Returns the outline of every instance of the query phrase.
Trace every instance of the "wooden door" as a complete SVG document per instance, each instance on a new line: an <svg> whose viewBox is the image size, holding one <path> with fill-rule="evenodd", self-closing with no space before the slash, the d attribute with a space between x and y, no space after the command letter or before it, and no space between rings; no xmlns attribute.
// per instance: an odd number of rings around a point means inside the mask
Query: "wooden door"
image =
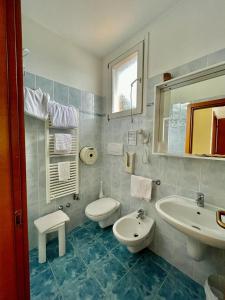
<svg viewBox="0 0 225 300"><path fill-rule="evenodd" d="M214 112L213 113L213 117L212 132L212 143L211 152L212 154L216 154L217 148L217 122L218 120Z"/></svg>
<svg viewBox="0 0 225 300"><path fill-rule="evenodd" d="M221 155L225 155L225 120L224 118L222 119L218 119L217 122L217 144L216 151L217 149L216 153Z"/></svg>
<svg viewBox="0 0 225 300"><path fill-rule="evenodd" d="M29 299L29 283L28 250L27 218L26 201L25 147L24 130L23 91L22 50L21 25L21 9L19 0L0 0L0 104L0 300L15 300L19 299L24 300Z"/></svg>

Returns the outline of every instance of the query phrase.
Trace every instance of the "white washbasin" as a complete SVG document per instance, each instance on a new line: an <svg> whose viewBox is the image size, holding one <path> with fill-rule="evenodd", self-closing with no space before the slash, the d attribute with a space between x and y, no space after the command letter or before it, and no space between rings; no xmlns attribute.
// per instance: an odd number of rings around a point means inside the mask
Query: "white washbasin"
<svg viewBox="0 0 225 300"><path fill-rule="evenodd" d="M156 209L160 216L167 222L180 231L186 234L190 237L204 244L219 248L225 249L225 230L218 225L216 221L216 210L223 209L206 203L204 207L198 207L195 200L187 198L180 196L175 195L164 198L156 202Z"/></svg>

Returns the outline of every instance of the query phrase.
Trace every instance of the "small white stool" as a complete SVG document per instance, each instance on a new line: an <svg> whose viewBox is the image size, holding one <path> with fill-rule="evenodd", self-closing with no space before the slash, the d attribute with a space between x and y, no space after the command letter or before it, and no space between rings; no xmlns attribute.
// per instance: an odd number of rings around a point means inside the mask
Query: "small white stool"
<svg viewBox="0 0 225 300"><path fill-rule="evenodd" d="M69 217L63 212L62 211L59 211L52 213L38 219L34 221L34 223L38 231L38 247L39 263L43 263L46 262L46 237L47 233L58 231L59 254L59 256L63 256L65 253L65 222L69 221Z"/></svg>

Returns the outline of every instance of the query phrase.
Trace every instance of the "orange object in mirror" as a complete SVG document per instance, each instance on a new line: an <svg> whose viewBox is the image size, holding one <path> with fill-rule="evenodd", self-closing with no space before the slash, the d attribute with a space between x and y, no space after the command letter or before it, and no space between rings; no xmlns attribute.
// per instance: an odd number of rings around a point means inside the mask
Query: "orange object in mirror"
<svg viewBox="0 0 225 300"><path fill-rule="evenodd" d="M225 218L225 211L222 211L220 210L216 212L216 218L217 224L221 227L225 229L225 222L223 222L222 217L223 215Z"/></svg>

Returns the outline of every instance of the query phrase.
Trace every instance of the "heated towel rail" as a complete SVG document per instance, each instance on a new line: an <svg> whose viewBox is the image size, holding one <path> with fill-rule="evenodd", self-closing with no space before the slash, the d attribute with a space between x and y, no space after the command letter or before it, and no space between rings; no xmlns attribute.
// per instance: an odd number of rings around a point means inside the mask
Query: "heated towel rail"
<svg viewBox="0 0 225 300"><path fill-rule="evenodd" d="M50 120L47 120L45 124L45 143L46 165L46 195L47 203L49 203L53 200L65 196L72 194L79 195L79 128L69 129L61 129L52 127ZM72 148L70 153L66 154L54 154L54 133L60 133L68 133L72 134ZM70 179L67 181L59 181L58 172L58 163L66 161L70 161Z"/></svg>

